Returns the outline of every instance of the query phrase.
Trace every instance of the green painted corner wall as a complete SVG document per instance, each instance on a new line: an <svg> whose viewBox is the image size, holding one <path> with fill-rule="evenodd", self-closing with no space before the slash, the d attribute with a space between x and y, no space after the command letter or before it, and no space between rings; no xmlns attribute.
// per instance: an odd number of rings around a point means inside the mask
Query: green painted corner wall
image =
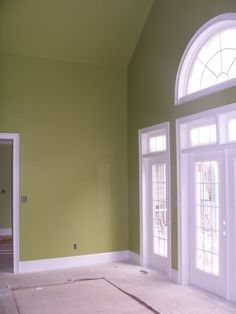
<svg viewBox="0 0 236 314"><path fill-rule="evenodd" d="M10 144L1 144L0 142L0 190L5 192L0 192L0 229L6 229L11 228L12 223L11 225L12 199L12 145Z"/></svg>
<svg viewBox="0 0 236 314"><path fill-rule="evenodd" d="M0 90L0 132L15 132L20 134L20 195L28 196L28 202L20 204L20 257L21 261L124 250L129 248L128 232L127 185L127 142L126 69L104 66L84 64L10 55L1 55ZM73 250L73 243L78 243L78 251Z"/></svg>
<svg viewBox="0 0 236 314"><path fill-rule="evenodd" d="M171 194L172 206L171 210L172 216L172 267L178 269L177 228L177 217L176 200L177 196L176 187L176 161L175 120L179 117L223 105L236 102L236 87L231 88L207 97L202 98L179 106L174 106L175 81L178 68L182 55L190 39L201 26L210 19L220 14L228 12L236 12L236 4L234 0L201 0L197 1L190 0L164 1L155 1L148 19L146 23L132 59L128 68L128 170L129 210L129 218L130 226L129 230L130 240L130 250L140 253L139 216L139 195L138 191L139 187L138 166L138 129L170 120L171 132Z"/></svg>

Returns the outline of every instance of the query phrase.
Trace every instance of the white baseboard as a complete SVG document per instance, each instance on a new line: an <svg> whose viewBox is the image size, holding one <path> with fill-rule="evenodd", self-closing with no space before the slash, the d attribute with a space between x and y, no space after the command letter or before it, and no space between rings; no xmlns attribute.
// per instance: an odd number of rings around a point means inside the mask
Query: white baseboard
<svg viewBox="0 0 236 314"><path fill-rule="evenodd" d="M12 234L12 229L10 228L0 228L0 236L11 236Z"/></svg>
<svg viewBox="0 0 236 314"><path fill-rule="evenodd" d="M132 251L130 251L129 254L129 259L130 263L137 265L140 265L140 255Z"/></svg>
<svg viewBox="0 0 236 314"><path fill-rule="evenodd" d="M172 269L171 280L173 282L178 284L178 271L174 269Z"/></svg>
<svg viewBox="0 0 236 314"><path fill-rule="evenodd" d="M41 271L61 269L65 268L96 264L114 262L125 261L129 260L130 256L130 252L128 250L124 251L112 252L105 253L93 254L77 256L66 257L49 259L36 260L28 261L24 261L19 263L19 273L24 273Z"/></svg>

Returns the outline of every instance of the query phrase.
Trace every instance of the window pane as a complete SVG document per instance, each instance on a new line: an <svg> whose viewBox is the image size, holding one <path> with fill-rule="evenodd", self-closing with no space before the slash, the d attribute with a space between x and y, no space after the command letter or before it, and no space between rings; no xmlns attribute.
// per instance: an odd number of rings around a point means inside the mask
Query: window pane
<svg viewBox="0 0 236 314"><path fill-rule="evenodd" d="M215 53L221 49L219 33L217 33L208 40L200 50L197 57L205 64L207 64L209 60Z"/></svg>
<svg viewBox="0 0 236 314"><path fill-rule="evenodd" d="M228 73L229 77L232 78L236 77L236 56L235 54L234 60L232 64Z"/></svg>
<svg viewBox="0 0 236 314"><path fill-rule="evenodd" d="M213 125L209 125L196 128L192 128L190 132L190 140L191 146L196 146L210 144L216 143L217 139L216 129L216 125L215 124Z"/></svg>
<svg viewBox="0 0 236 314"><path fill-rule="evenodd" d="M186 79L186 94L190 94L202 89L207 88L236 77L236 28L230 28L216 33L207 40L203 44L198 52L192 60L193 60L188 73L187 72L188 77Z"/></svg>
<svg viewBox="0 0 236 314"><path fill-rule="evenodd" d="M149 150L150 152L154 152L165 151L166 149L166 135L162 135L160 136L150 137L149 140Z"/></svg>
<svg viewBox="0 0 236 314"><path fill-rule="evenodd" d="M199 132L198 128L195 128L190 131L191 144L192 146L196 146L199 145Z"/></svg>
<svg viewBox="0 0 236 314"><path fill-rule="evenodd" d="M153 210L153 253L167 258L167 208L166 185L166 163L158 163L152 165L152 188Z"/></svg>
<svg viewBox="0 0 236 314"><path fill-rule="evenodd" d="M236 56L236 51L233 49L226 49L222 51L222 70L224 73L228 73L230 71L230 67L231 68Z"/></svg>
<svg viewBox="0 0 236 314"><path fill-rule="evenodd" d="M219 52L213 55L209 60L207 64L207 66L215 75L219 76L222 72L222 65L221 61L222 55L220 50Z"/></svg>
<svg viewBox="0 0 236 314"><path fill-rule="evenodd" d="M221 48L223 49L228 48L232 48L236 49L236 40L231 40L236 38L236 28L229 28L231 29L227 29L221 32Z"/></svg>
<svg viewBox="0 0 236 314"><path fill-rule="evenodd" d="M193 65L190 74L188 84L187 92L188 94L191 93L198 91L201 87L200 85L202 73L203 73L205 67L203 63L201 63L197 58Z"/></svg>
<svg viewBox="0 0 236 314"><path fill-rule="evenodd" d="M196 267L200 270L215 275L219 275L219 196L218 163L215 161L201 161L199 162L195 162L194 168L195 192L195 225L196 247Z"/></svg>
<svg viewBox="0 0 236 314"><path fill-rule="evenodd" d="M200 85L201 89L209 87L215 85L217 82L217 76L207 68L206 67L203 73L202 72L202 77L200 83Z"/></svg>
<svg viewBox="0 0 236 314"><path fill-rule="evenodd" d="M236 139L236 119L231 119L228 123L228 140L231 141L235 141Z"/></svg>

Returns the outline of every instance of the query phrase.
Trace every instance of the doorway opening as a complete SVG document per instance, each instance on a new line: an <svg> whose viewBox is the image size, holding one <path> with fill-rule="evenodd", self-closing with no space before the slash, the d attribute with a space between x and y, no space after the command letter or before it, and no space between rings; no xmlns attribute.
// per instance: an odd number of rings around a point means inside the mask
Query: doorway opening
<svg viewBox="0 0 236 314"><path fill-rule="evenodd" d="M19 255L19 134L4 133L0 133L0 272L11 272L18 273Z"/></svg>

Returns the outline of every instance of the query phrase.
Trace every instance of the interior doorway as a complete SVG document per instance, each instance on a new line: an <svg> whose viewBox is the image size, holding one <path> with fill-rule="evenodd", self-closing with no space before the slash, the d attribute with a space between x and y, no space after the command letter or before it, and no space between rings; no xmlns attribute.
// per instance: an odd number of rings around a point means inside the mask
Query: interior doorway
<svg viewBox="0 0 236 314"><path fill-rule="evenodd" d="M18 273L19 255L19 135L10 133L0 133L0 272L11 272Z"/></svg>
<svg viewBox="0 0 236 314"><path fill-rule="evenodd" d="M12 210L12 155L13 145L12 140L5 140L1 139L0 142L0 272L13 272L13 241Z"/></svg>

